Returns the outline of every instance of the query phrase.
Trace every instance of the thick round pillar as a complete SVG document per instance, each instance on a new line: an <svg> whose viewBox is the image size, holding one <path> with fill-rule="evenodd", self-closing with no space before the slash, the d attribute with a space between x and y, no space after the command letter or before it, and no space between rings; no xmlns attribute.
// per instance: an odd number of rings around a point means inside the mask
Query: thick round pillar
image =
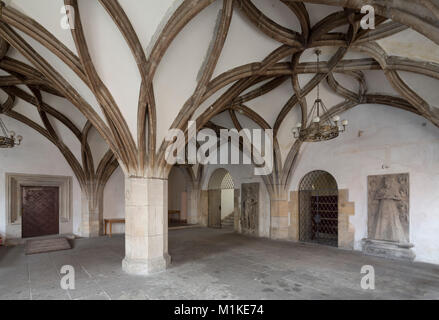
<svg viewBox="0 0 439 320"><path fill-rule="evenodd" d="M125 217L126 221L125 238L125 249L126 255L123 261L123 270L130 274L143 275L164 271L170 263L170 257L168 253L168 184L167 180L160 179L140 178L127 178L125 184Z"/></svg>

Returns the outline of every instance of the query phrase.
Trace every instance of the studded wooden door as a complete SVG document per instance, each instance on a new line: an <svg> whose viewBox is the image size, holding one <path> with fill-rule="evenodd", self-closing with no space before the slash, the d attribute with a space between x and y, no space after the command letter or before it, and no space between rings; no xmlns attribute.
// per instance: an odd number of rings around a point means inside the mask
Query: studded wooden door
<svg viewBox="0 0 439 320"><path fill-rule="evenodd" d="M59 187L24 187L22 189L22 237L24 238L35 237L59 234Z"/></svg>

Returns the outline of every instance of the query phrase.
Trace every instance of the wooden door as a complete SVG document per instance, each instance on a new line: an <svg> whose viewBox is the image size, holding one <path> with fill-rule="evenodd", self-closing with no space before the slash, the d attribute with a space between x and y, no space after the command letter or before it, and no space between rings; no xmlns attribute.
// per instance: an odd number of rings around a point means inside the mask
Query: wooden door
<svg viewBox="0 0 439 320"><path fill-rule="evenodd" d="M59 187L28 187L22 186L22 237L25 238L52 235L59 234Z"/></svg>
<svg viewBox="0 0 439 320"><path fill-rule="evenodd" d="M208 219L208 226L211 228L221 228L221 190L209 190L209 194L208 196L209 200L208 206L209 210Z"/></svg>

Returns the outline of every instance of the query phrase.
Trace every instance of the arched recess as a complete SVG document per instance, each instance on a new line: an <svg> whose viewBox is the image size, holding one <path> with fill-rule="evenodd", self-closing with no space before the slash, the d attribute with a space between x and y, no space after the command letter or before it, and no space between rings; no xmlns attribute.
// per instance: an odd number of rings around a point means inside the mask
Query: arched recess
<svg viewBox="0 0 439 320"><path fill-rule="evenodd" d="M198 218L198 211L196 201L194 203L193 199L197 199L196 193L198 192L198 187L190 174L192 170L190 167L182 166L174 166L171 170L168 179L168 209L169 227L177 227L187 225L195 224L199 223Z"/></svg>
<svg viewBox="0 0 439 320"><path fill-rule="evenodd" d="M174 224L187 223L187 202L188 182L184 173L179 167L174 166L171 171L168 178L168 215L170 226Z"/></svg>
<svg viewBox="0 0 439 320"><path fill-rule="evenodd" d="M338 209L339 195L337 182L333 176L325 171L316 170L309 173L302 179L299 189L299 237L300 241L320 244L338 247L338 223L339 219L338 214Z"/></svg>
<svg viewBox="0 0 439 320"><path fill-rule="evenodd" d="M212 175L209 181L208 188L208 227L213 228L232 227L234 226L235 200L235 185L231 174L225 169L217 169Z"/></svg>

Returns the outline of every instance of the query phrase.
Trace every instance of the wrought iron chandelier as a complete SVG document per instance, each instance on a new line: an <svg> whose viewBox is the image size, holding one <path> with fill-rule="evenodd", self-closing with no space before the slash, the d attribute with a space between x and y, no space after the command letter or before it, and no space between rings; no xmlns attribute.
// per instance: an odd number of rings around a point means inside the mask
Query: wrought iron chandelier
<svg viewBox="0 0 439 320"><path fill-rule="evenodd" d="M0 148L12 148L21 144L23 137L19 135L17 137L14 131L9 131L0 116L0 126L1 130L0 139Z"/></svg>
<svg viewBox="0 0 439 320"><path fill-rule="evenodd" d="M294 138L306 142L315 142L328 141L337 138L339 134L345 132L348 125L348 121L344 120L340 122L340 117L337 115L331 118L325 105L320 98L320 82L317 87L317 97L307 119L311 122L304 129L302 123L298 123L293 130ZM319 73L321 51L316 49L315 53L317 56L317 73Z"/></svg>

